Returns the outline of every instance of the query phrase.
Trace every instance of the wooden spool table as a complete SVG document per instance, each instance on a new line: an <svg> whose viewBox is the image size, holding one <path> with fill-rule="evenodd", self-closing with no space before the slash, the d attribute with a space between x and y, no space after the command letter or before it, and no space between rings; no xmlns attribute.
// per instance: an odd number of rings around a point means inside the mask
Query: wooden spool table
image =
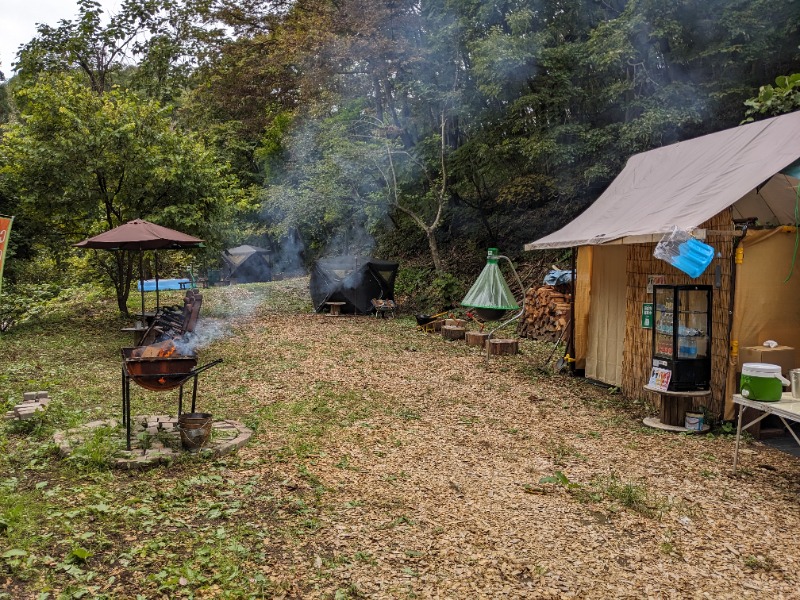
<svg viewBox="0 0 800 600"><path fill-rule="evenodd" d="M347 303L345 302L326 302L325 304L329 306L330 308L329 316L342 316L341 307Z"/></svg>
<svg viewBox="0 0 800 600"><path fill-rule="evenodd" d="M668 431L690 433L702 433L710 430L710 426L704 423L702 431L688 429L684 426L686 413L692 411L693 401L698 398L707 398L711 396L711 390L667 391L645 385L643 389L660 395L660 417L648 417L643 420L644 424L648 426Z"/></svg>

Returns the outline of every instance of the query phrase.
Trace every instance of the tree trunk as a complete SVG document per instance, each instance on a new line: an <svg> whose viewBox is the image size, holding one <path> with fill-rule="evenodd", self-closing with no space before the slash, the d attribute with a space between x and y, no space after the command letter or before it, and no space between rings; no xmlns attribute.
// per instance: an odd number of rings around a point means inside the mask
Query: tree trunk
<svg viewBox="0 0 800 600"><path fill-rule="evenodd" d="M130 292L133 267L133 257L131 253L119 251L114 253L114 268L111 273L111 277L115 290L118 307L121 313L126 316L130 315L127 305Z"/></svg>
<svg viewBox="0 0 800 600"><path fill-rule="evenodd" d="M429 248L436 272L442 273L444 270L439 251L434 228L426 228L425 231L429 247Z"/></svg>

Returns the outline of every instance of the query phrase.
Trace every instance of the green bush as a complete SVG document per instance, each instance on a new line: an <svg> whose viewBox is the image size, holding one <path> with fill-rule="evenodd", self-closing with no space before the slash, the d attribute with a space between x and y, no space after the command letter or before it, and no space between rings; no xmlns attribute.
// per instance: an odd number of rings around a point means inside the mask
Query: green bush
<svg viewBox="0 0 800 600"><path fill-rule="evenodd" d="M45 312L52 301L60 296L61 288L56 284L19 284L14 286L6 286L0 297L0 332L7 331L16 324L24 322Z"/></svg>
<svg viewBox="0 0 800 600"><path fill-rule="evenodd" d="M466 291L466 285L455 276L449 273L441 273L437 274L433 269L410 267L400 269L395 284L395 296L402 307L410 312L437 312L458 306Z"/></svg>

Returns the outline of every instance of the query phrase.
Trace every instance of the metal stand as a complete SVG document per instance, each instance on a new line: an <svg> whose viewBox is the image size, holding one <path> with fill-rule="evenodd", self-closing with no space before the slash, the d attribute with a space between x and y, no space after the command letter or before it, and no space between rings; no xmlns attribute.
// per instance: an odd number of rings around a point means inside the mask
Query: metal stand
<svg viewBox="0 0 800 600"><path fill-rule="evenodd" d="M776 402L769 402L749 400L738 394L733 395L733 402L740 405L739 409L733 466L733 473L737 471L741 432L742 432L771 414L777 415L799 446L800 440L788 422L800 422L800 402L789 393L784 392L781 399ZM744 409L747 406L765 413L746 424L742 426Z"/></svg>
<svg viewBox="0 0 800 600"><path fill-rule="evenodd" d="M164 374L138 375L132 376L128 371L123 361L122 370L122 423L126 428L126 450L131 451L131 409L130 405L131 389L130 381L132 380L151 378L162 378ZM196 412L196 401L198 382L198 375L203 371L222 362L224 359L218 359L193 370L187 373L176 373L168 374L172 377L179 377L183 378L177 385L163 391L169 391L179 386L178 407L178 416L182 415L184 385L189 379L193 379L192 397L191 404L191 413Z"/></svg>
<svg viewBox="0 0 800 600"><path fill-rule="evenodd" d="M489 332L484 344L486 351L486 361L489 362L490 352L489 341L491 340L494 333L514 321L522 317L525 313L525 307L526 295L524 286L511 260L506 255L497 255L497 259L503 259L507 260L522 292L522 306L519 312L496 327Z"/></svg>

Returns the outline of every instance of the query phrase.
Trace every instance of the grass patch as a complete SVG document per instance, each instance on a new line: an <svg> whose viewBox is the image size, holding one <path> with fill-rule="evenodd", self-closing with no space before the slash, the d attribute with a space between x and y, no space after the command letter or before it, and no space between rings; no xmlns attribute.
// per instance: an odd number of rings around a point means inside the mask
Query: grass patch
<svg viewBox="0 0 800 600"><path fill-rule="evenodd" d="M642 482L625 481L613 473L607 476L597 476L586 484L571 481L562 471L556 471L553 476L540 478L539 483L559 486L566 490L581 502L605 503L612 512L625 509L653 518L659 517L670 509L670 505L666 498L660 497L650 492L646 484Z"/></svg>
<svg viewBox="0 0 800 600"><path fill-rule="evenodd" d="M576 447L561 440L558 440L547 445L547 450L553 461L556 466L563 466L569 458L574 458L581 460L586 460L586 458Z"/></svg>

